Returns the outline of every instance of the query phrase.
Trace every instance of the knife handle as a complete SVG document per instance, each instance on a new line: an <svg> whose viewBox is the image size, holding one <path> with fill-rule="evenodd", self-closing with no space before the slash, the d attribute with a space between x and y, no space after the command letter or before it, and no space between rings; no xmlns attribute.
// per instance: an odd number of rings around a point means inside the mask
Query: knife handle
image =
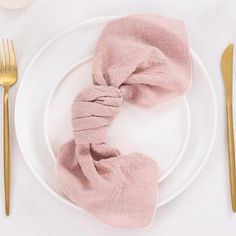
<svg viewBox="0 0 236 236"><path fill-rule="evenodd" d="M228 142L229 162L229 172L230 184L231 198L232 208L233 212L236 212L236 182L235 163L235 156L234 139L234 135L233 118L233 114L232 99L232 95L228 96L227 97L226 105L227 113L227 124L228 138Z"/></svg>

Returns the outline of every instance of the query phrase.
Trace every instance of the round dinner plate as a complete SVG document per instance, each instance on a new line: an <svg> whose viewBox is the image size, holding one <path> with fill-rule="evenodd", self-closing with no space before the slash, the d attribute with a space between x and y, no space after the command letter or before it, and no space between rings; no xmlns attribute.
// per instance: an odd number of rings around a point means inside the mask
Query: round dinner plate
<svg viewBox="0 0 236 236"><path fill-rule="evenodd" d="M22 79L16 100L15 117L16 132L19 144L25 160L32 172L43 186L57 197L69 205L77 207L67 199L60 189L55 173L55 154L63 143L73 136L70 124L70 107L75 96L85 87L92 84L92 58L99 35L107 22L118 17L101 17L78 24L58 35L45 44L35 56L28 67ZM157 160L160 168L159 199L158 207L165 204L181 193L196 177L202 168L208 157L214 140L217 120L216 111L216 101L210 78L201 62L195 53L191 50L193 66L193 82L185 97L178 98L151 109L144 110L126 103L109 130L108 137L109 142L123 153L134 151L139 151Z"/></svg>

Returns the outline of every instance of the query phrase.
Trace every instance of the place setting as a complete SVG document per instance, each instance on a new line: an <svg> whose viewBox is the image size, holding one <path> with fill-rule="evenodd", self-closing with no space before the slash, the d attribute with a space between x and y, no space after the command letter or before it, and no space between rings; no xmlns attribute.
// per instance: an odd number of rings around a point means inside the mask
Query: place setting
<svg viewBox="0 0 236 236"><path fill-rule="evenodd" d="M14 117L17 140L25 161L31 171L41 185L63 203L78 210L78 214L90 214L103 223L121 228L140 228L150 226L158 213L159 208L180 197L190 184L196 180L207 161L213 146L216 134L217 118L217 109L216 94L210 77L203 63L189 43L187 26L184 21L154 13L120 16L107 16L90 19L72 26L46 42L33 58L21 78L18 78L19 87L17 92ZM10 199L10 154L9 131L13 126L8 124L8 91L17 80L17 47L14 51L14 40L2 39L0 84L4 87L4 170L6 215L11 215ZM225 84L227 119L224 126L228 133L229 163L230 174L228 184L231 195L232 212L236 212L236 189L232 94L233 60L233 45L230 44L219 59Z"/></svg>

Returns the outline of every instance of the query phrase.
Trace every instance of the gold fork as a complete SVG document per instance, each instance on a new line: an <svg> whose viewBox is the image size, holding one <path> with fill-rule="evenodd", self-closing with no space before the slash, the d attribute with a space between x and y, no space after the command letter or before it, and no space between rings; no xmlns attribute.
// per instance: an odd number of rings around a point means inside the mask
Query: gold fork
<svg viewBox="0 0 236 236"><path fill-rule="evenodd" d="M13 40L2 40L0 48L0 85L3 87L4 91L4 98L3 102L4 110L4 117L3 121L4 129L4 177L5 199L5 211L7 216L9 215L10 211L10 155L9 132L9 120L8 97L9 88L16 83L17 79L17 67L15 53L13 44Z"/></svg>

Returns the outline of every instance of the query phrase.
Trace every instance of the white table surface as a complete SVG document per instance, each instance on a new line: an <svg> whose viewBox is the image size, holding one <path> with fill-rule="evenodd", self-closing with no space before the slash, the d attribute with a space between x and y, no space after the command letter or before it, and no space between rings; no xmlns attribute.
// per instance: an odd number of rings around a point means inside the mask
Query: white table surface
<svg viewBox="0 0 236 236"><path fill-rule="evenodd" d="M130 235L143 236L147 235L172 236L236 236L236 215L231 214L228 183L228 170L225 121L224 90L220 70L220 57L225 46L230 42L236 43L236 2L232 0L132 0L34 0L28 8L20 10L7 10L0 7L0 38L13 38L16 46L20 77L33 56L46 41L56 34L70 26L83 20L98 16L142 13L153 12L168 16L181 18L186 21L188 29L191 47L197 52L210 74L217 95L218 111L218 122L216 140L208 162L194 183L181 195L170 203L159 209L152 227L140 230L129 230L117 229L103 224L83 213L66 205L58 200L43 188L34 177L24 162L23 158L18 146L14 131L14 105L16 92L20 82L11 90L11 124L12 130L11 134L12 154L12 196L11 203L12 209L10 217L6 218L4 213L3 182L3 175L0 171L0 236L68 236L99 235L103 236ZM0 170L2 169L2 161L0 161ZM236 69L234 74L236 79ZM2 125L0 131L2 135ZM2 140L0 136L0 144Z"/></svg>

